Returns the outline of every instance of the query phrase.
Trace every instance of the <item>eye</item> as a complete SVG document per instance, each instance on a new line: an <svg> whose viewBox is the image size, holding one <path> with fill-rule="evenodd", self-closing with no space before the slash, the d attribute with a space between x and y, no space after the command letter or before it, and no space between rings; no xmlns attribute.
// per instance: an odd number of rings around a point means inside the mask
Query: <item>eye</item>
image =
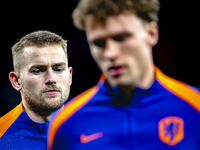
<svg viewBox="0 0 200 150"><path fill-rule="evenodd" d="M43 71L40 69L35 69L31 71L31 73L38 74L39 74Z"/></svg>
<svg viewBox="0 0 200 150"><path fill-rule="evenodd" d="M46 67L32 67L30 70L30 72L37 75L41 73L46 71Z"/></svg>
<svg viewBox="0 0 200 150"><path fill-rule="evenodd" d="M93 43L94 45L102 48L103 46L104 48L106 44L106 40L104 39L97 39L99 40L94 40Z"/></svg>
<svg viewBox="0 0 200 150"><path fill-rule="evenodd" d="M65 71L64 70L64 68L55 68L54 71L59 72Z"/></svg>
<svg viewBox="0 0 200 150"><path fill-rule="evenodd" d="M112 37L115 41L120 41L118 42L126 40L127 38L131 36L131 35L127 33L123 33Z"/></svg>

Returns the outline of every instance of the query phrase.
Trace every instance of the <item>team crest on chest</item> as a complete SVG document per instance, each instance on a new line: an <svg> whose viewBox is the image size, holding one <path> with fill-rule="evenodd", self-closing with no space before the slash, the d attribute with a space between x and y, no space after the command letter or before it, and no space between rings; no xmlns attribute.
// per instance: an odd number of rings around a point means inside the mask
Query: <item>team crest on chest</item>
<svg viewBox="0 0 200 150"><path fill-rule="evenodd" d="M158 132L160 140L165 143L171 146L173 146L177 144L183 140L184 136L184 120L182 118L174 116L170 116L165 118L164 118L159 121L158 126Z"/></svg>

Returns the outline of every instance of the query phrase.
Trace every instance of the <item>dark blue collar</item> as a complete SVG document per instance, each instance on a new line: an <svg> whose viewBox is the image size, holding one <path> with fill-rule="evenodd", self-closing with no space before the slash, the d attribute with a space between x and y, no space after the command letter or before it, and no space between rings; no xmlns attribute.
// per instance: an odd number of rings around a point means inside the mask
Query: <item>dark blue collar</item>
<svg viewBox="0 0 200 150"><path fill-rule="evenodd" d="M99 92L102 92L102 94L105 94L109 96L111 98L109 98L114 104L119 105L138 105L145 104L153 101L154 100L156 95L159 95L159 91L162 89L160 83L155 79L153 83L149 89L143 89L139 87L136 87L133 91L133 93L131 101L127 102L120 93L119 87L118 86L114 87L110 87L107 81L108 80L105 80L101 87Z"/></svg>

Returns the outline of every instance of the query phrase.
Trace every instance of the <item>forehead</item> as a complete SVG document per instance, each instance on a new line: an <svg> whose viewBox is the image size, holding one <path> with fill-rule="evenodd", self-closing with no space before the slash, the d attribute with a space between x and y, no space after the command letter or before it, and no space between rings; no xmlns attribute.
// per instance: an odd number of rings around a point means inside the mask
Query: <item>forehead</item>
<svg viewBox="0 0 200 150"><path fill-rule="evenodd" d="M118 15L108 16L105 22L103 23L100 22L95 20L96 19L92 16L90 16L86 17L85 22L85 27L87 34L87 36L89 39L98 38L115 35L118 33L125 32L135 32L141 30L139 29L144 29L144 25L141 19L136 15L132 13L122 13Z"/></svg>
<svg viewBox="0 0 200 150"><path fill-rule="evenodd" d="M65 62L67 65L67 56L61 46L53 45L54 46L38 47L28 47L24 48L24 51L23 56L24 56L23 60L23 64L27 65L34 64L46 64L46 65L59 62Z"/></svg>

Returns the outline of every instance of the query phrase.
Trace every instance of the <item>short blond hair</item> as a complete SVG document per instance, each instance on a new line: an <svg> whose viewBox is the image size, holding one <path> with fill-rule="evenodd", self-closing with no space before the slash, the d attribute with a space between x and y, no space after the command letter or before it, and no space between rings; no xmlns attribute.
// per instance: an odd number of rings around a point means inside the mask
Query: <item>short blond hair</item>
<svg viewBox="0 0 200 150"><path fill-rule="evenodd" d="M80 29L85 30L85 18L90 15L92 15L96 21L103 23L106 21L107 16L113 15L117 15L126 11L130 12L135 14L143 20L148 22L153 21L158 22L158 13L160 9L160 4L158 0L80 0L79 4L78 5L73 12L72 16L74 23L75 26Z"/></svg>
<svg viewBox="0 0 200 150"><path fill-rule="evenodd" d="M37 32L33 32L21 38L12 48L12 53L14 69L17 72L19 72L22 58L23 51L25 47L35 46L36 47L44 47L52 45L58 45L62 47L67 57L67 41L65 40L60 36L54 33L47 31L35 31Z"/></svg>

